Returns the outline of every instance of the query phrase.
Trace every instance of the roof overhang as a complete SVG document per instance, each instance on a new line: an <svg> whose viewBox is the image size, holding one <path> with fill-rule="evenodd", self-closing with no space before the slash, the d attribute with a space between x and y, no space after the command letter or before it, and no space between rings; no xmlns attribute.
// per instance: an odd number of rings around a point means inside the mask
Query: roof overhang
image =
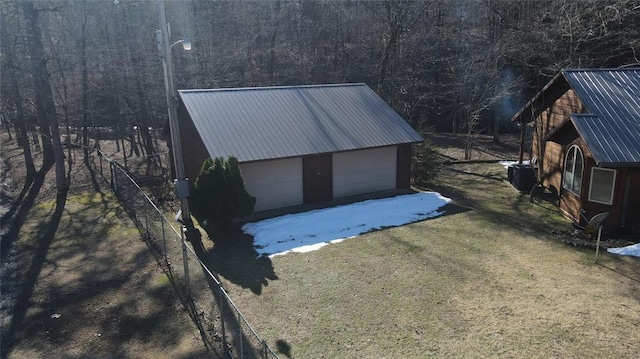
<svg viewBox="0 0 640 359"><path fill-rule="evenodd" d="M574 141L580 136L570 116L558 126L549 132L547 136L545 137L545 141L549 141L565 146Z"/></svg>
<svg viewBox="0 0 640 359"><path fill-rule="evenodd" d="M578 138L582 138L585 144L591 153L596 164L600 167L620 168L627 167L640 167L640 162L618 162L606 160L606 156L601 155L602 150L598 144L594 142L589 134L582 122L592 119L597 119L597 116L590 114L573 114L554 129L545 137L545 141L553 142L561 145L566 146L574 141Z"/></svg>
<svg viewBox="0 0 640 359"><path fill-rule="evenodd" d="M548 108L567 91L570 89L570 85L564 76L562 72L560 72L551 80L523 107L512 117L511 121L525 124L534 121L542 112Z"/></svg>

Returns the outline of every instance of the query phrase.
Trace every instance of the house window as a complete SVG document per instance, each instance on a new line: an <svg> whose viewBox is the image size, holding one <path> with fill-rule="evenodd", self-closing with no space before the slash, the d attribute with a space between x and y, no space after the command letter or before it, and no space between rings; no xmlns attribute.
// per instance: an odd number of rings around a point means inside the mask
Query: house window
<svg viewBox="0 0 640 359"><path fill-rule="evenodd" d="M583 161L582 153L579 147L574 145L569 150L566 156L564 169L563 182L563 188L575 194L580 195L581 183L582 183Z"/></svg>
<svg viewBox="0 0 640 359"><path fill-rule="evenodd" d="M609 205L613 204L613 198L616 175L616 171L617 170L593 167L591 173L589 196L589 201Z"/></svg>

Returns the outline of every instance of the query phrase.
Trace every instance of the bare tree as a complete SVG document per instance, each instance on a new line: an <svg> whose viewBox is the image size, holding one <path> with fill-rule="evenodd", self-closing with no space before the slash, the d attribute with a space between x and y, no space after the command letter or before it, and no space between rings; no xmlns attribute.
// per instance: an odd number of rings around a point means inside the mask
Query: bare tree
<svg viewBox="0 0 640 359"><path fill-rule="evenodd" d="M25 1L22 3L25 20L28 48L31 59L30 63L32 72L32 76L35 95L35 102L41 128L41 133L44 138L42 143L45 143L44 149L43 171L54 161L56 168L56 185L59 192L67 191L68 187L68 183L65 174L64 159L64 155L61 143L56 110L50 83L50 75L47 66L47 60L44 49L43 43L41 38L42 34L38 21L40 14L32 1ZM47 154L51 150L53 154Z"/></svg>
<svg viewBox="0 0 640 359"><path fill-rule="evenodd" d="M17 67L14 56L16 51L15 41L12 41L9 36L6 18L4 12L1 14L3 26L0 26L0 41L2 44L2 57L4 61L2 65L5 78L9 78L5 88L5 82L2 83L3 87L3 93L7 94L13 104L12 109L15 111L13 121L16 127L16 135L18 142L22 147L26 171L26 182L32 181L36 171L34 164L27 132L26 120L24 112L22 95L16 74ZM9 119L5 117L4 121L8 123ZM5 106L10 104L5 102Z"/></svg>

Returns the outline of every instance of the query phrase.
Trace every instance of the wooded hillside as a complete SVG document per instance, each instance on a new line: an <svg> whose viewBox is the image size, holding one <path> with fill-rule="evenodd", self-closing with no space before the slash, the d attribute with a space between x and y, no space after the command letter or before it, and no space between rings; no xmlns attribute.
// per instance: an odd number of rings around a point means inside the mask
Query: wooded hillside
<svg viewBox="0 0 640 359"><path fill-rule="evenodd" d="M323 0L261 1L168 1L165 6L173 41L188 35L194 50L187 52L176 46L172 50L177 89L365 82L375 90L415 128L451 132L492 131L494 122L504 125L524 102L562 68L616 67L640 62L640 0L516 0L327 1ZM66 126L77 128L86 146L91 126L107 128L134 143L139 142L140 152L150 154L157 150L146 128L162 128L167 116L162 64L154 36L159 26L156 1L126 0L101 1L83 0L2 0L2 53L1 72L3 125L14 127L22 137L37 126L45 148L46 164L63 159L55 140L59 127L64 140ZM134 135L133 126L140 128L140 141Z"/></svg>

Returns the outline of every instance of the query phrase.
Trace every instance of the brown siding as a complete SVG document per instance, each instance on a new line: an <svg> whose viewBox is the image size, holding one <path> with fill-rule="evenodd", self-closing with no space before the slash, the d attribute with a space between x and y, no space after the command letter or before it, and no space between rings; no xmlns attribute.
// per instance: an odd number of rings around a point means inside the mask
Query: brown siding
<svg viewBox="0 0 640 359"><path fill-rule="evenodd" d="M603 223L605 227L616 228L624 225L622 216L625 192L627 179L629 175L629 169L625 168L617 168L614 192L612 205L608 205L589 201L589 184L587 184L583 194L583 207L589 219L596 214L609 211L610 215ZM588 180L590 180L591 172L591 168L596 166L595 162L592 159L588 165L587 172ZM630 211L628 208L627 217L627 223L629 223L629 217L638 216L638 212ZM630 196L637 195L637 194L632 192L631 183L630 184ZM632 208L633 204L629 202ZM633 188L634 192L637 189Z"/></svg>
<svg viewBox="0 0 640 359"><path fill-rule="evenodd" d="M581 208L581 204L580 197L568 191L563 191L563 192L559 202L559 207L562 212L568 217L575 221L579 221L580 215L579 217L579 212Z"/></svg>
<svg viewBox="0 0 640 359"><path fill-rule="evenodd" d="M532 158L536 158L539 162L538 166L542 170L541 177L543 184L547 187L552 187L560 191L563 165L565 151L564 147L556 143L544 141L548 134L559 125L568 119L569 115L573 113L580 113L584 111L584 107L576 95L573 90L568 90L537 118L533 124L534 128L532 147Z"/></svg>
<svg viewBox="0 0 640 359"><path fill-rule="evenodd" d="M412 144L405 144L397 146L396 179L396 188L410 188L411 180L411 166Z"/></svg>
<svg viewBox="0 0 640 359"><path fill-rule="evenodd" d="M332 180L333 176L332 167L332 154L319 155L303 157L303 200L305 204L309 204L326 201L333 199L333 185Z"/></svg>
<svg viewBox="0 0 640 359"><path fill-rule="evenodd" d="M183 106L178 107L178 115L179 121L181 142L183 153L185 172L190 183L194 183L201 169L204 160L210 157L206 148L192 121L190 119Z"/></svg>
<svg viewBox="0 0 640 359"><path fill-rule="evenodd" d="M588 197L591 166L594 162L591 158L591 154L582 139L580 138L563 147L554 143L553 144L562 147L561 153L559 158L561 162L558 163L558 170L556 176L558 188L561 191L560 208L567 216L577 221L580 219L580 209L587 209L584 207ZM562 178L564 170L564 162L567 151L576 144L581 150L583 158L583 168L581 188L579 194L574 194L562 188Z"/></svg>
<svg viewBox="0 0 640 359"><path fill-rule="evenodd" d="M634 169L629 169L627 174L629 183L629 190L627 199L627 203L625 227L629 230L640 234L640 168L632 168Z"/></svg>
<svg viewBox="0 0 640 359"><path fill-rule="evenodd" d="M560 192L562 185L562 173L565 151L565 147L556 143L544 141L548 134L558 126L569 118L572 113L580 113L584 111L584 107L573 90L568 90L547 109L540 114L534 123L533 143L531 151L533 158L537 158L542 182L546 187L552 187ZM571 201L571 205L567 204L566 209L574 213L575 204Z"/></svg>
<svg viewBox="0 0 640 359"><path fill-rule="evenodd" d="M561 187L562 174L565 152L564 147L556 143L551 142L547 142L543 161L544 163L543 167L542 180L545 187L549 188L553 187L558 194Z"/></svg>
<svg viewBox="0 0 640 359"><path fill-rule="evenodd" d="M569 90L552 104L549 108L542 112L540 116L535 120L534 129L534 144L536 143L538 138L545 138L549 132L562 123L573 113L580 113L584 112L584 107L573 90ZM534 152L536 147L534 145Z"/></svg>

